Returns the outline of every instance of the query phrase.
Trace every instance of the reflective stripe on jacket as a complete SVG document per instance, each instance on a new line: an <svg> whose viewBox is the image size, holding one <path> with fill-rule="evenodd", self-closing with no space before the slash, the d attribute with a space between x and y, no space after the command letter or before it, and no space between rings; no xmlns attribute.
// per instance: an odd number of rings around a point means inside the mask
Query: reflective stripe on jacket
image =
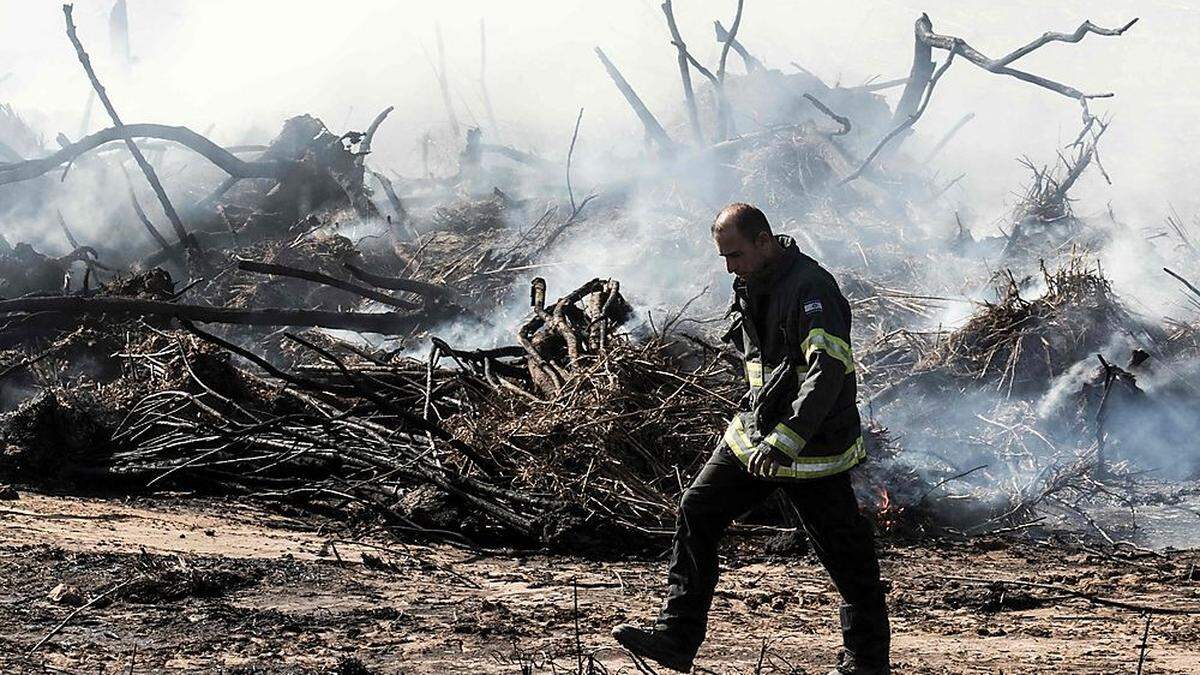
<svg viewBox="0 0 1200 675"><path fill-rule="evenodd" d="M735 415L725 432L724 441L743 464L748 464L749 454L761 443L769 445L783 465L776 477L792 479L814 478L838 473L853 467L865 456L857 404L855 367L850 340L850 306L831 275L813 260L799 251L791 237L778 236L784 248L783 257L763 281L734 282L733 325L725 337L742 351L749 392L742 410Z"/></svg>

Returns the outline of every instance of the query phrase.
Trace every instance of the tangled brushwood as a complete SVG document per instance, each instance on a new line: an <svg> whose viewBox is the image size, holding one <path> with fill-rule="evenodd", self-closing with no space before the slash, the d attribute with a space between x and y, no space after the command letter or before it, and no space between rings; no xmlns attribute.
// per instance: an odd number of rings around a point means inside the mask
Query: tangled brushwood
<svg viewBox="0 0 1200 675"><path fill-rule="evenodd" d="M1111 284L1098 269L1079 256L1072 256L1065 265L1052 271L1041 265L1041 288L1032 288L1034 279L1018 281L1010 270L1001 274L996 301L987 303L960 328L941 339L918 365L919 369L940 369L954 376L975 379L995 379L998 389L1036 389L1077 362L1100 350L1117 336L1124 335L1142 341L1155 332L1123 308L1112 291ZM1023 295L1038 294L1032 300Z"/></svg>
<svg viewBox="0 0 1200 675"><path fill-rule="evenodd" d="M477 540L508 540L578 548L619 539L632 545L667 528L683 481L719 433L719 421L738 393L733 370L718 351L676 338L654 337L635 342L618 330L620 319L558 325L555 334L587 346L555 369L562 379L553 395L544 397L530 373L538 370L521 347L467 352L436 340L428 360L379 353L315 333L289 333L291 369L286 372L249 351L180 319L183 329L172 329L133 319L118 327L82 326L31 358L8 352L3 372L22 372L9 387L38 387L40 392L3 417L4 473L14 478L100 492L181 489L252 496L350 520L373 518L403 530L462 534ZM584 314L574 303L587 300L595 282L555 304L557 317ZM552 360L543 340L542 366ZM582 325L592 333L570 333Z"/></svg>

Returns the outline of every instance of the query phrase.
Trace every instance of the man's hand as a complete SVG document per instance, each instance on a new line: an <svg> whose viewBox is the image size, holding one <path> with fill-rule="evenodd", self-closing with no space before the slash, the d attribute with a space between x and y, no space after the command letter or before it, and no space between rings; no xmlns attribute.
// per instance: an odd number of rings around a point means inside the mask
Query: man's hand
<svg viewBox="0 0 1200 675"><path fill-rule="evenodd" d="M748 470L753 475L762 478L774 478L778 472L782 465L777 459L774 450L771 446L764 444L759 444L754 451L751 452L748 463Z"/></svg>

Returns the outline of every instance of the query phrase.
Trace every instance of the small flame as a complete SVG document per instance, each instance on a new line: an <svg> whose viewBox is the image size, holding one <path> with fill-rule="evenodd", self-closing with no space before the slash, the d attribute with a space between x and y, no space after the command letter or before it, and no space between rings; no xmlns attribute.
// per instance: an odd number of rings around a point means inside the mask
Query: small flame
<svg viewBox="0 0 1200 675"><path fill-rule="evenodd" d="M902 521L903 508L893 504L892 498L886 487L880 485L875 488L875 492L877 497L877 503L875 519L880 528L884 531L890 531L899 527Z"/></svg>

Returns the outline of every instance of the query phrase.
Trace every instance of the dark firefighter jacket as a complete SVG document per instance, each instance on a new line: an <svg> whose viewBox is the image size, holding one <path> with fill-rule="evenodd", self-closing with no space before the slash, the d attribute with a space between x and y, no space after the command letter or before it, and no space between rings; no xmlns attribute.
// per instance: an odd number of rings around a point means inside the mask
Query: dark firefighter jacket
<svg viewBox="0 0 1200 675"><path fill-rule="evenodd" d="M856 374L850 342L850 307L833 277L815 261L801 252L790 237L779 235L785 252L763 281L734 281L733 324L724 338L735 345L743 355L749 392L724 434L725 442L744 465L748 463L750 454L761 442L773 447L776 458L784 463L776 477L791 479L817 478L849 470L864 457L860 418L856 402Z"/></svg>

